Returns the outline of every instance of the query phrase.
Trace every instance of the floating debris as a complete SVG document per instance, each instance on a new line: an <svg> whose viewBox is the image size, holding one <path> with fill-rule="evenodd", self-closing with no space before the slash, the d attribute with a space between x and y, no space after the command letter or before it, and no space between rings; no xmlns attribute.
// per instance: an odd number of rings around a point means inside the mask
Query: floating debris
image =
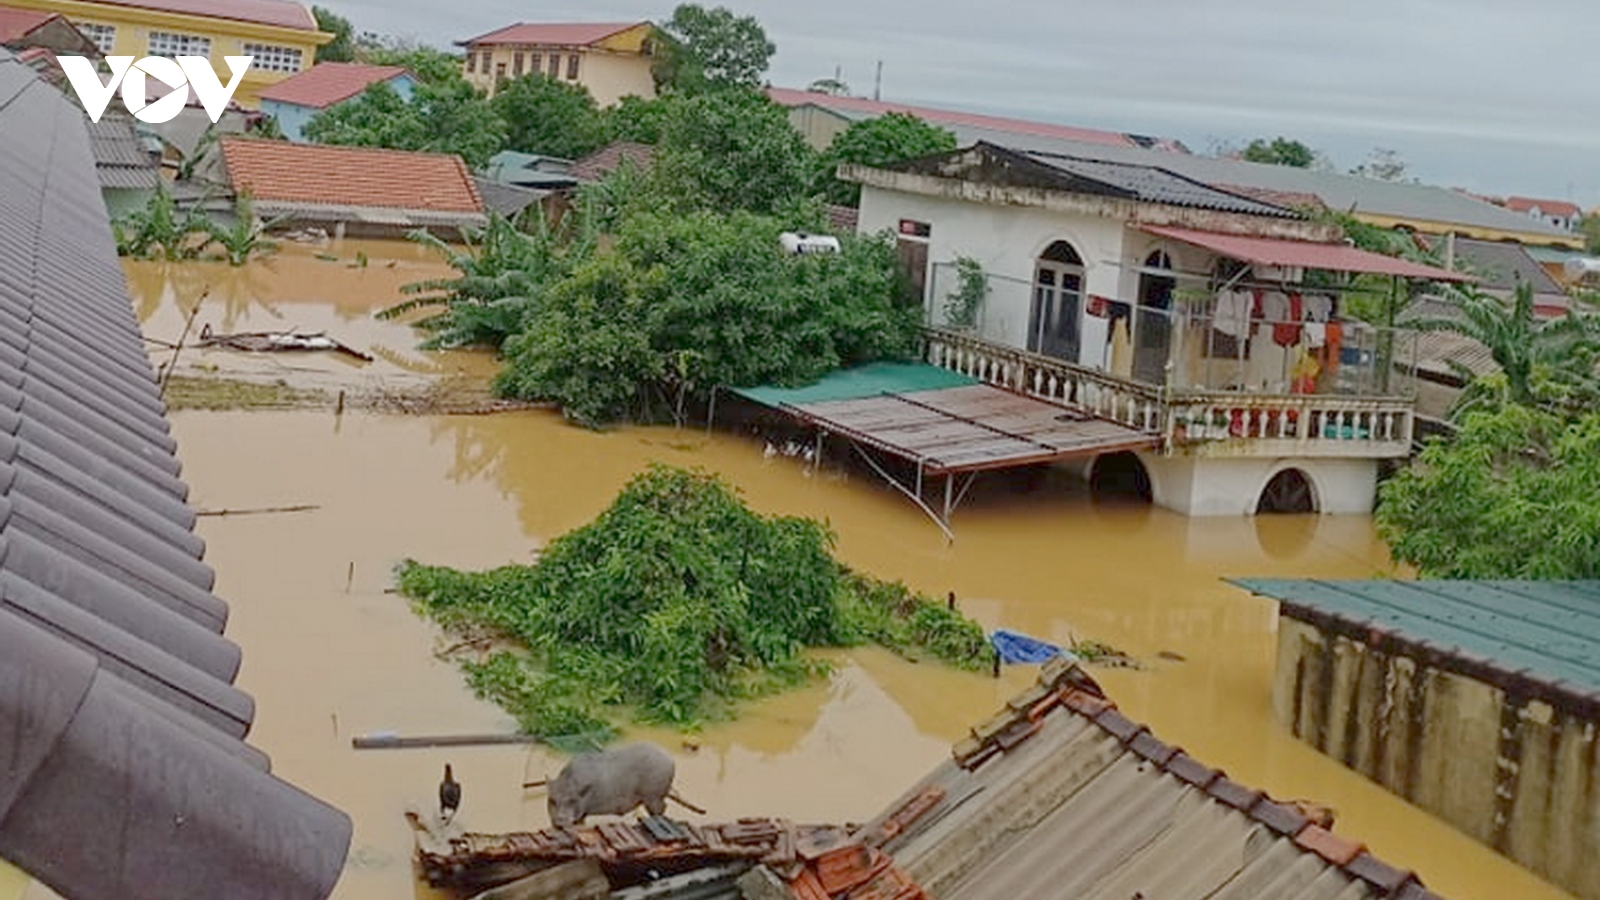
<svg viewBox="0 0 1600 900"><path fill-rule="evenodd" d="M340 352L369 363L374 357L327 336L324 332L305 334L293 332L259 332L228 334L216 334L208 323L202 330L199 341L200 346L211 347L221 347L249 352L304 351L331 351Z"/></svg>

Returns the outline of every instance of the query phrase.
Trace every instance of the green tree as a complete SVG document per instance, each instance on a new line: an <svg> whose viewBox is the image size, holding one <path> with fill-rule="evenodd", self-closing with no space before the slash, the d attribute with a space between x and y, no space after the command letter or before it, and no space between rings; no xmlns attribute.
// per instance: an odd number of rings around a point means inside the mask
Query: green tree
<svg viewBox="0 0 1600 900"><path fill-rule="evenodd" d="M879 117L855 122L836 136L828 148L821 154L814 189L833 203L854 206L859 203L860 185L839 180L836 176L837 167L845 162L873 166L885 166L925 155L951 151L956 148L956 136L948 130L931 124L911 114L893 112Z"/></svg>
<svg viewBox="0 0 1600 900"><path fill-rule="evenodd" d="M628 95L612 106L600 111L600 129L606 143L617 141L629 141L653 145L660 142L670 105L674 102L674 98L668 97L646 99L635 95Z"/></svg>
<svg viewBox="0 0 1600 900"><path fill-rule="evenodd" d="M1532 287L1526 283L1518 285L1509 304L1500 298L1470 287L1451 287L1446 292L1459 314L1450 317L1409 319L1401 324L1420 331L1446 331L1470 338L1485 346L1500 369L1500 380L1471 382L1457 411L1464 412L1499 399L1521 406L1562 406L1596 396L1595 364L1600 355L1600 317L1571 310L1561 318L1545 319L1535 316ZM1471 373L1458 368L1461 376L1471 379Z"/></svg>
<svg viewBox="0 0 1600 900"><path fill-rule="evenodd" d="M354 99L318 112L306 125L303 133L312 141L331 144L384 147L395 149L459 154L475 169L484 166L490 157L504 147L507 126L478 92L458 76L450 81L418 83L409 101L401 97L388 82L376 83Z"/></svg>
<svg viewBox="0 0 1600 900"><path fill-rule="evenodd" d="M1310 168L1317 160L1317 152L1302 142L1279 136L1270 140L1259 138L1252 140L1240 154L1240 158L1247 161L1300 168Z"/></svg>
<svg viewBox="0 0 1600 900"><path fill-rule="evenodd" d="M1600 213L1592 212L1582 218L1579 224L1579 231L1584 236L1586 243L1586 251L1592 255L1600 254Z"/></svg>
<svg viewBox="0 0 1600 900"><path fill-rule="evenodd" d="M664 196L674 198L681 207L770 213L788 207L802 197L814 169L813 153L789 121L785 110L755 90L736 89L682 98L669 105L652 170Z"/></svg>
<svg viewBox="0 0 1600 900"><path fill-rule="evenodd" d="M315 62L349 62L354 60L356 51L353 35L353 29L349 20L321 6L313 6L312 10L318 30L333 34L334 39L318 48L315 54Z"/></svg>
<svg viewBox="0 0 1600 900"><path fill-rule="evenodd" d="M507 149L573 159L586 155L605 143L600 116L592 97L583 86L554 80L542 74L529 74L501 86L489 104L507 127Z"/></svg>
<svg viewBox="0 0 1600 900"><path fill-rule="evenodd" d="M462 80L463 57L418 43L390 38L382 38L363 43L358 47L356 55L359 60L372 65L401 66L407 68L421 82L429 84L439 84Z"/></svg>
<svg viewBox="0 0 1600 900"><path fill-rule="evenodd" d="M664 92L694 93L736 86L758 87L776 49L756 19L749 16L737 16L725 7L706 8L694 3L680 4L662 28L663 36L654 71L658 89Z"/></svg>
<svg viewBox="0 0 1600 900"><path fill-rule="evenodd" d="M1469 414L1453 441L1432 441L1416 463L1383 484L1376 521L1395 558L1418 567L1426 577L1503 579L1516 578L1569 579L1600 577L1600 414L1588 413L1573 421L1545 411L1509 404L1495 411Z"/></svg>
<svg viewBox="0 0 1600 900"><path fill-rule="evenodd" d="M507 363L498 385L508 395L557 401L570 417L588 425L641 416L649 406L680 407L684 395L703 396L714 386L806 383L838 367L910 354L919 312L901 302L893 249L887 239L846 237L840 255L783 255L777 240L787 221L743 212L730 214L702 211L685 213L637 212L621 222L611 248L573 270L573 276L547 288L522 334L509 338L502 347Z"/></svg>

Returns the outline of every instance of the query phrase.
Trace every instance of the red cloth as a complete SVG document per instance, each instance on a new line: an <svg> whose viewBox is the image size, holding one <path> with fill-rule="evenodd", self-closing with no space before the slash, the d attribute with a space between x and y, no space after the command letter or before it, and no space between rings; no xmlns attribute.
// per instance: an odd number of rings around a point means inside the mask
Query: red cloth
<svg viewBox="0 0 1600 900"><path fill-rule="evenodd" d="M1273 342L1282 347L1287 347L1299 345L1301 337L1301 323L1303 312L1302 296L1297 293L1290 293L1288 297L1289 306L1288 321L1273 324Z"/></svg>

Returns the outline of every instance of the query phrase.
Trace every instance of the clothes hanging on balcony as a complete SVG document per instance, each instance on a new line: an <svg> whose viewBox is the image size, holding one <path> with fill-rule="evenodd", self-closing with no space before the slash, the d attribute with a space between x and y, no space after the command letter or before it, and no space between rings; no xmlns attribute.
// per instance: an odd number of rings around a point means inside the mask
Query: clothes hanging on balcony
<svg viewBox="0 0 1600 900"><path fill-rule="evenodd" d="M1250 319L1254 301L1253 293L1248 290L1234 290L1220 292L1217 297L1216 310L1213 322L1214 330L1237 339L1242 339L1248 336L1251 324Z"/></svg>
<svg viewBox="0 0 1600 900"><path fill-rule="evenodd" d="M1290 294L1274 291L1266 295L1263 302L1264 317L1272 326L1273 342L1279 346L1286 348L1298 345L1301 341L1302 331L1301 321L1303 300L1299 294Z"/></svg>
<svg viewBox="0 0 1600 900"><path fill-rule="evenodd" d="M1331 320L1333 304L1332 299L1326 295L1312 295L1304 299L1303 309L1305 345L1314 349L1323 347L1326 342L1326 326Z"/></svg>

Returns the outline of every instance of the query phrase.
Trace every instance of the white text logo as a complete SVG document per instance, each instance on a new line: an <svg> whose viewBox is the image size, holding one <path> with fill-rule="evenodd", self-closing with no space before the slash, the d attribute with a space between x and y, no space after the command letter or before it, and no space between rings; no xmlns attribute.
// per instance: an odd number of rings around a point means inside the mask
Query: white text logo
<svg viewBox="0 0 1600 900"><path fill-rule="evenodd" d="M108 56L104 58L111 71L110 81L102 81L93 62L83 56L59 56L58 60L92 121L98 122L120 85L124 105L136 118L149 123L168 122L187 106L189 89L193 90L213 123L218 122L254 57L248 56L225 56L232 80L224 88L207 58L198 56L146 57L135 62L133 56ZM146 82L148 76L173 89L165 95L150 103Z"/></svg>

